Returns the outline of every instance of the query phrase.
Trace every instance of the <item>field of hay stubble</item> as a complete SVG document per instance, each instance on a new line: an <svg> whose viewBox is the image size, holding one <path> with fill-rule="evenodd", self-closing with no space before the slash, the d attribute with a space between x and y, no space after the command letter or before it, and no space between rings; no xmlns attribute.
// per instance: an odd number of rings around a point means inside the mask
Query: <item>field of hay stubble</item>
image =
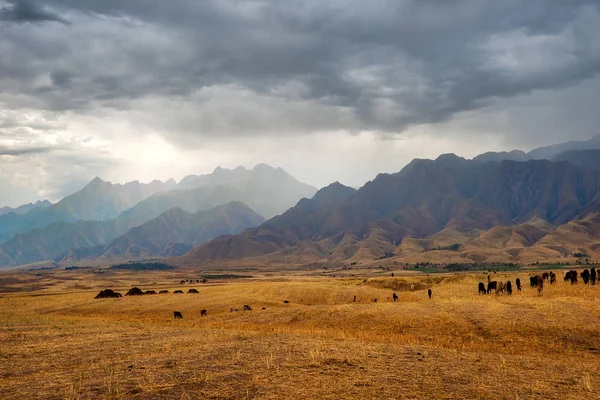
<svg viewBox="0 0 600 400"><path fill-rule="evenodd" d="M182 285L172 272L90 274L84 271L4 273L0 276L0 397L4 399L44 398L55 399L115 398L120 399L269 399L286 398L305 399L372 398L395 399L600 399L600 285L569 285L560 279L556 285L545 285L542 297L527 286L510 296L477 295L477 282L487 280L484 273L364 277L256 276L252 279L220 280ZM156 290L198 288L199 294L167 294L94 300L100 290L109 287L124 293L132 286ZM528 282L528 272L497 273L493 279ZM179 321L172 318L175 309L184 315ZM244 303L252 306L252 311L242 311ZM427 298L427 289L432 287L433 299ZM392 292L398 293L399 302L392 301ZM200 309L207 309L208 316L200 317Z"/></svg>

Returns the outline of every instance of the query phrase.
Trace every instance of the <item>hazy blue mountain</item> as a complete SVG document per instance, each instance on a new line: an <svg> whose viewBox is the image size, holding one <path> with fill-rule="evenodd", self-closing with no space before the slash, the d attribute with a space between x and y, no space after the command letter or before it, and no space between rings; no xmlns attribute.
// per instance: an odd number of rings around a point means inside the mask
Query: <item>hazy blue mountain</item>
<svg viewBox="0 0 600 400"><path fill-rule="evenodd" d="M188 175L179 182L178 189L191 189L208 186L223 185L237 189L243 194L244 198L239 200L247 204L254 210L267 218L280 214L296 204L299 199L312 197L318 189L299 181L280 168L276 168L263 164L259 164L250 170L240 166L232 170L217 167L212 174L204 175Z"/></svg>
<svg viewBox="0 0 600 400"><path fill-rule="evenodd" d="M92 248L74 249L63 255L55 261L72 264L84 258L83 263L109 263L169 256L176 256L184 254L193 247L223 234L237 234L249 228L255 227L264 222L264 218L253 211L243 203L233 202L210 209L191 214L179 208L174 208L149 221L138 227L133 228L125 234L105 245Z"/></svg>
<svg viewBox="0 0 600 400"><path fill-rule="evenodd" d="M29 263L54 258L72 249L103 245L125 233L129 230L157 217L163 213L174 208L180 208L189 213L195 213L199 211L206 210L235 201L242 201L245 195L237 189L225 186L208 186L190 190L177 190L158 193L140 202L133 207L123 212L115 219L103 221L54 222L49 225L18 234L8 241L0 245L0 249L6 257L10 257L11 262L4 264L0 261L0 266Z"/></svg>
<svg viewBox="0 0 600 400"><path fill-rule="evenodd" d="M473 160L484 162L499 162L504 160L524 162L530 160L540 160L542 159L553 160L562 153L571 151L592 150L600 150L600 134L588 140L582 141L572 141L541 147L534 149L529 152L524 152L520 150L515 150L508 152L487 152L477 156Z"/></svg>
<svg viewBox="0 0 600 400"><path fill-rule="evenodd" d="M32 203L25 204L15 208L7 207L0 207L0 216L6 214L10 213L14 213L20 215L25 214L34 209L47 207L53 204L46 200L40 200Z"/></svg>
<svg viewBox="0 0 600 400"><path fill-rule="evenodd" d="M600 150L571 150L560 154L554 157L552 161L563 161L568 162L579 167L587 169L600 170Z"/></svg>
<svg viewBox="0 0 600 400"><path fill-rule="evenodd" d="M45 227L56 222L63 222L72 223L80 220L89 221L102 221L115 218L123 211L130 208L142 200L155 193L167 190L172 187L172 183L164 183L160 181L156 181L146 184L136 181L125 184L112 184L96 177L81 190L64 198L60 201L47 207L35 208L22 215L11 213L0 216L0 243L5 242L17 234L27 232L33 229Z"/></svg>

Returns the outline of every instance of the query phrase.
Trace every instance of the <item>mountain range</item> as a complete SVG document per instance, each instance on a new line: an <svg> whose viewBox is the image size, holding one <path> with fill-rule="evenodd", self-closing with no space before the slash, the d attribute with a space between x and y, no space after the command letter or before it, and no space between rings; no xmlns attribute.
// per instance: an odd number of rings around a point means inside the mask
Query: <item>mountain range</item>
<svg viewBox="0 0 600 400"><path fill-rule="evenodd" d="M93 247L74 249L58 258L57 262L69 264L75 264L84 258L87 266L91 263L100 264L152 258L183 255L196 245L203 243L218 236L226 234L237 234L248 228L255 227L264 222L264 218L242 203L238 202L231 202L205 211L201 211L191 214L179 208L173 208L158 217L130 230L125 234L105 245Z"/></svg>
<svg viewBox="0 0 600 400"><path fill-rule="evenodd" d="M88 221L102 221L115 218L123 211L133 206L142 200L155 193L167 190L175 185L174 181L163 182L159 181L154 181L148 184L144 184L136 181L121 185L103 181L99 178L95 178L81 190L69 196L54 204L44 207L37 207L24 214L11 213L0 216L0 244L20 233L28 232L33 229L44 227L56 222L74 223L81 220Z"/></svg>
<svg viewBox="0 0 600 400"><path fill-rule="evenodd" d="M197 265L206 262L241 262L268 265L318 263L331 264L374 260L392 254L395 261L406 262L432 261L439 259L470 262L505 261L523 262L532 260L563 257L577 252L600 255L600 229L580 227L594 226L600 212L600 171L576 166L568 162L554 162L546 160L486 162L467 160L451 154L441 156L436 160L415 160L396 174L381 174L356 191L339 184L334 184L322 189L310 200L303 200L285 213L241 234L221 237L199 246L177 260L180 264ZM578 229L579 233L573 241L556 239Z"/></svg>
<svg viewBox="0 0 600 400"><path fill-rule="evenodd" d="M49 207L52 203L47 200L40 200L32 203L25 204L15 208L7 207L0 207L0 216L6 214L12 213L16 214L21 215L25 214L34 209L39 208Z"/></svg>
<svg viewBox="0 0 600 400"><path fill-rule="evenodd" d="M587 141L563 143L526 152L486 153L469 160L448 153L433 160L415 159L396 174L381 174L358 189L347 187L337 182L319 190L300 182L283 170L260 164L251 169L240 167L231 170L218 167L211 174L187 176L180 181L115 184L96 178L81 190L54 204L44 201L12 209L3 208L0 217L0 266L14 266L49 260L66 265L100 265L132 260L165 258L176 264L194 266L216 262L234 265L282 265L376 263L381 259L402 263L435 262L530 262L562 259L575 254L600 257L600 136Z"/></svg>
<svg viewBox="0 0 600 400"><path fill-rule="evenodd" d="M508 152L489 152L476 156L474 160L482 162L499 162L504 160L517 161L541 160L544 159L554 161L559 161L563 157L565 153L587 150L600 150L600 134L588 140L582 141L572 141L536 148L528 152L520 150L515 150Z"/></svg>
<svg viewBox="0 0 600 400"><path fill-rule="evenodd" d="M11 238L0 244L0 266L25 264L57 258L71 250L105 245L133 228L176 208L191 214L206 210L235 201L243 203L270 216L283 211L292 206L303 196L312 197L316 189L300 182L283 171L264 165L259 165L250 171L242 167L231 170L217 168L213 174L198 177L190 176L183 179L184 185L178 185L169 180L163 187L155 183L154 193L140 193L136 198L130 197L129 203L137 202L131 207L119 213L116 218L104 219L115 214L114 207L111 213L98 214L100 210L106 210L119 203L114 201L120 189L131 185L114 185L96 178L82 190L43 210L50 209L50 212L42 213L34 210L18 218L13 217L12 231L5 228L5 235L13 234ZM83 210L88 206L88 214L80 212L61 213L56 210ZM94 202L88 200L96 195ZM80 251L72 254L86 254ZM166 190L175 186L176 190ZM187 245L198 244L192 241ZM180 190L181 187L193 189ZM225 233L217 228L216 232ZM235 229L226 232L234 233Z"/></svg>

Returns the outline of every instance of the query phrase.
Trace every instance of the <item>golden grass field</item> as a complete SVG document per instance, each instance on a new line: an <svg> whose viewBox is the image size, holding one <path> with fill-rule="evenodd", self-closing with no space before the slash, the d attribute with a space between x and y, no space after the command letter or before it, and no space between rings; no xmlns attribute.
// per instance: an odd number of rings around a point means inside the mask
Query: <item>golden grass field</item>
<svg viewBox="0 0 600 400"><path fill-rule="evenodd" d="M600 399L600 286L565 284L560 270L558 284L545 286L542 297L526 285L512 296L477 295L477 282L487 280L485 274L403 274L398 270L394 278L366 271L359 277L253 273L253 279L218 280L181 285L178 280L198 277L196 272L112 272L101 274L83 270L71 271L0 272L0 399L205 399ZM172 294L95 300L93 296L106 287L125 293L132 285L146 290L198 288L200 294ZM494 274L493 279L528 282L528 272ZM183 320L173 320L175 309L183 314ZM208 309L208 317L200 317L200 309ZM427 298L427 288L433 289L433 299ZM390 299L395 289L400 302ZM245 303L254 310L240 311Z"/></svg>

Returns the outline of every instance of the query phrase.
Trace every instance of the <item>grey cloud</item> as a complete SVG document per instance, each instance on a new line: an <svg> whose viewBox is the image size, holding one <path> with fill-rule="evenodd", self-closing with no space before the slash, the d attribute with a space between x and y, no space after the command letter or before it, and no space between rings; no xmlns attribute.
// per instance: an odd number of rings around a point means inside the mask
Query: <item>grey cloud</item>
<svg viewBox="0 0 600 400"><path fill-rule="evenodd" d="M42 147L38 146L28 147L13 147L11 148L3 146L0 146L0 156L18 156L27 154L46 153L53 149L50 147Z"/></svg>
<svg viewBox="0 0 600 400"><path fill-rule="evenodd" d="M8 21L20 23L24 23L28 22L32 23L45 22L59 22L64 24L69 23L57 14L56 14L38 5L36 2L28 0L7 0L8 5L4 7L0 8L0 21Z"/></svg>
<svg viewBox="0 0 600 400"><path fill-rule="evenodd" d="M277 133L342 129L350 131L375 130L395 134L413 125L441 122L463 112L480 109L499 98L509 98L539 90L567 87L596 76L600 70L600 51L598 44L600 13L597 1L479 1L376 1L349 5L344 1L308 1L297 3L262 1L192 1L48 0L46 4L73 22L69 28L49 25L33 29L9 28L0 48L13 56L0 61L0 83L6 89L0 95L1 102L59 111L73 110L84 113L98 107L135 108L147 98L157 103L182 100L202 108L219 103L218 114L193 118L194 124L182 122L192 134L201 130L204 135L235 135L260 131ZM229 109L219 98L202 99L195 95L221 87L213 92L231 94ZM269 110L256 110L243 96L258 99ZM322 110L324 115L307 122L306 109ZM520 62L532 54L539 54L540 59ZM513 60L501 59L508 54Z"/></svg>

